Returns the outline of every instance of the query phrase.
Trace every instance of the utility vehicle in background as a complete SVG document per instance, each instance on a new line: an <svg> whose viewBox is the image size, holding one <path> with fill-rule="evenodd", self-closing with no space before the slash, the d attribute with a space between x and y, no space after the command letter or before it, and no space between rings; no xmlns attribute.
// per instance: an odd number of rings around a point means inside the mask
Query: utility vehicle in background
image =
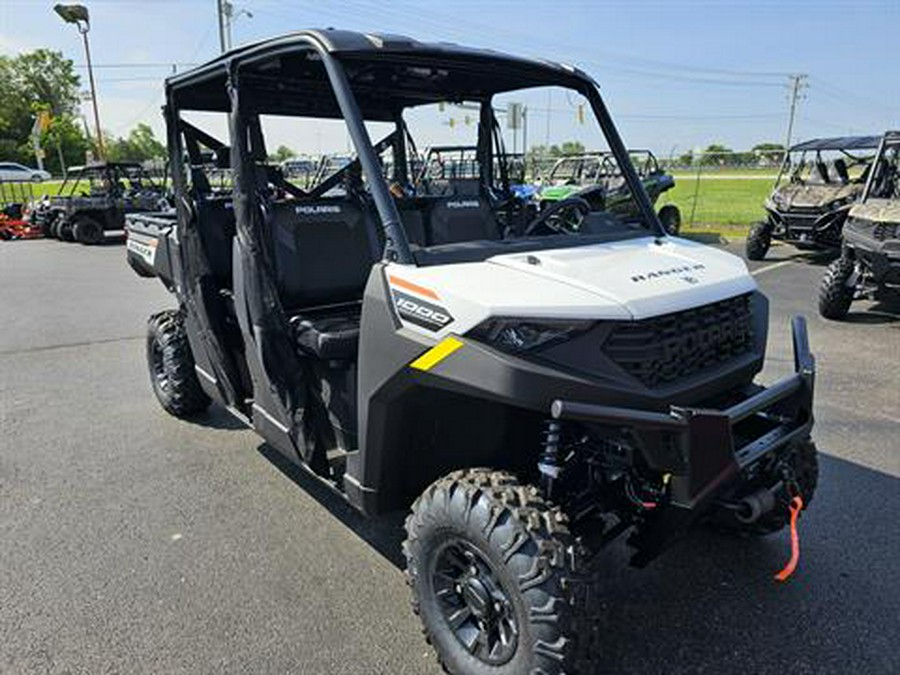
<svg viewBox="0 0 900 675"><path fill-rule="evenodd" d="M215 400L291 461L310 470L368 516L409 508L404 547L414 607L442 664L450 673L549 674L591 670L587 621L601 606L588 592L592 555L627 532L637 566L647 564L698 523L713 521L741 533L770 534L788 523L790 499L811 500L817 482L817 453L812 441L814 368L803 319L793 320L795 372L767 388L753 383L765 360L768 304L742 260L716 249L667 236L591 77L572 67L395 35L363 34L329 29L294 33L241 47L167 81L165 106L176 211L129 217L127 255L136 272L157 276L172 293L176 307L150 317L146 351L152 389L164 409L175 416L195 416ZM507 195L494 167L504 141L494 113L510 99L546 101L549 87L592 110L596 144L617 167L622 209L601 210L582 197L565 198L532 217ZM444 194L412 179L430 135L439 129L444 101L478 110L471 144L477 148L477 183L463 194ZM293 130L309 142L312 125L342 119L356 154L307 190L296 186L267 161L268 148ZM212 192L207 173L217 166L231 166L231 193ZM216 138L217 119L228 123L229 139Z"/></svg>
<svg viewBox="0 0 900 675"><path fill-rule="evenodd" d="M843 230L842 255L830 265L822 279L819 295L819 309L822 317L839 320L845 318L854 299L898 299L900 288L900 131L890 131L884 135L859 202L852 207Z"/></svg>
<svg viewBox="0 0 900 675"><path fill-rule="evenodd" d="M124 231L124 218L126 213L154 210L161 207L165 201L165 188L153 180L140 164L128 162L98 162L83 166L71 167L58 195L42 199L32 214L35 223L46 236L68 241L77 241L84 244L98 244L104 242L107 231Z"/></svg>
<svg viewBox="0 0 900 675"><path fill-rule="evenodd" d="M538 197L541 209L555 202L575 197L584 199L596 209L617 212L632 205L627 186L616 159L610 152L596 152L562 157L557 160L539 190ZM655 204L661 195L675 186L674 178L660 167L657 158L648 150L629 150L630 158L652 203ZM681 217L679 209L673 204L666 204L659 210L658 217L668 234L677 235L680 229Z"/></svg>
<svg viewBox="0 0 900 675"><path fill-rule="evenodd" d="M749 260L763 260L774 240L782 241L803 249L839 248L843 224L850 209L861 193L866 182L873 155L880 141L879 136L860 136L816 139L793 145L786 154L771 194L765 203L766 219L752 226L746 241L746 254Z"/></svg>

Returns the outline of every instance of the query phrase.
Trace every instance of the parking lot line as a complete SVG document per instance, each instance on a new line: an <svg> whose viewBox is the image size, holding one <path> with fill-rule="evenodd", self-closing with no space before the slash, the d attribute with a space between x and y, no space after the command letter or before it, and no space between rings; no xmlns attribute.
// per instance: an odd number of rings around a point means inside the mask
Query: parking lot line
<svg viewBox="0 0 900 675"><path fill-rule="evenodd" d="M795 261L791 260L786 260L754 270L750 274L754 276L773 270L792 264Z"/></svg>

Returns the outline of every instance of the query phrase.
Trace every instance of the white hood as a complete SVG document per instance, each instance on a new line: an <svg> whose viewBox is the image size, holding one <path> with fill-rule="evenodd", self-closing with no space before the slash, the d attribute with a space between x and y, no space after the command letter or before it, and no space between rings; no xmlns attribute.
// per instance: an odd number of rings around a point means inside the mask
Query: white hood
<svg viewBox="0 0 900 675"><path fill-rule="evenodd" d="M659 243L653 237L623 242L521 254L503 255L489 259L488 263L516 269L596 294L604 299L621 305L636 319L683 310L754 290L757 286L740 258L711 247L676 238L668 238Z"/></svg>
<svg viewBox="0 0 900 675"><path fill-rule="evenodd" d="M640 319L697 307L755 290L755 282L742 259L715 248L671 237L659 243L652 236L628 241L532 252L499 255L482 262L419 267L391 264L387 267L387 279L393 290L407 295L407 299L428 306L421 311L431 311L450 317L452 321L437 329L403 323L409 328L438 338L450 333L463 333L489 317L619 320Z"/></svg>

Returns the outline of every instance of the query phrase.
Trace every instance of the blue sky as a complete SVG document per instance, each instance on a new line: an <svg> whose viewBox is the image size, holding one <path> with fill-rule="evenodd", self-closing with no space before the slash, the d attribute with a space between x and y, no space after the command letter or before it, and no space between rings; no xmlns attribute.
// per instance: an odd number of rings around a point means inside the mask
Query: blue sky
<svg viewBox="0 0 900 675"><path fill-rule="evenodd" d="M784 137L788 104L788 73L805 73L810 76L797 119L795 138L875 132L900 125L900 0L842 2L816 1L744 2L598 2L560 0L556 2L448 0L441 2L357 0L242 0L235 7L253 12L253 17L240 16L233 28L235 45L299 28L329 26L359 30L404 33L424 40L445 40L574 63L596 77L628 145L651 148L663 156L719 141L738 150ZM91 41L104 128L121 135L139 121L148 121L160 132L161 81L171 66L133 64L201 63L219 51L214 0L86 0L92 16ZM52 12L52 1L2 0L0 7L0 53L11 54L41 46L60 50L79 64L84 62L80 41L75 29L62 23Z"/></svg>

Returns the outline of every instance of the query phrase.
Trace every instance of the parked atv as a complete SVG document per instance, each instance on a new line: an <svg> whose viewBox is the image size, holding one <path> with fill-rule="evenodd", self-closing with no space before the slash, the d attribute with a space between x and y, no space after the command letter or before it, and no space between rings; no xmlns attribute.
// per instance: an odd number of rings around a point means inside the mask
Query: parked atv
<svg viewBox="0 0 900 675"><path fill-rule="evenodd" d="M615 158L611 153L588 153L580 155L561 157L553 166L539 192L538 198L542 210L552 203L575 197L587 200L596 209L617 212L630 206L629 194ZM653 204L657 202L661 195L675 186L675 178L661 169L655 156L648 150L630 150L629 155ZM675 204L666 204L660 210L658 216L666 231L672 235L677 235L681 225L681 213Z"/></svg>
<svg viewBox="0 0 900 675"><path fill-rule="evenodd" d="M868 298L877 299L897 298L900 290L900 131L886 132L882 140L861 199L850 211L848 219L844 227L842 255L829 266L822 280L819 296L819 311L824 318L840 320L846 316L854 299Z"/></svg>
<svg viewBox="0 0 900 675"><path fill-rule="evenodd" d="M809 140L791 147L784 160L771 195L765 202L766 220L755 224L751 229L746 242L746 254L749 260L763 260L773 240L783 241L802 249L840 248L842 228L850 209L862 192L868 175L873 153L881 138L877 136L861 136Z"/></svg>
<svg viewBox="0 0 900 675"><path fill-rule="evenodd" d="M592 555L626 532L638 566L647 564L694 526L711 521L740 533L771 534L789 523L789 502L809 504L817 483L817 452L812 440L814 368L803 319L793 320L795 373L766 388L752 382L763 366L768 322L767 302L741 260L719 250L667 236L591 77L567 66L398 36L327 30L299 32L237 48L216 60L166 80L166 112L176 212L129 216L127 255L136 272L157 276L173 294L177 307L150 317L146 344L151 386L164 410L188 418L217 401L295 464L309 469L366 515L409 508L404 549L414 608L448 673L553 674L589 669L587 620L603 606L589 591ZM494 116L510 96L547 99L547 86L585 102L596 138L622 179L615 213L570 196L520 224L507 211L516 208L493 171L504 133ZM343 118L355 153L348 163L304 190L267 163L265 119L302 118L303 127ZM477 186L465 194L440 194L413 179L430 139L413 139L407 120L414 119L424 134L441 129L437 103L449 99L479 111L468 144L477 148ZM207 172L230 165L231 194L213 192ZM229 143L215 137L215 116L229 124Z"/></svg>
<svg viewBox="0 0 900 675"><path fill-rule="evenodd" d="M39 203L33 214L34 222L46 236L68 241L76 241L86 244L98 244L104 242L107 231L123 231L125 213L158 209L164 202L164 187L151 179L140 164L124 162L101 162L78 167L71 167L57 196L46 198Z"/></svg>

